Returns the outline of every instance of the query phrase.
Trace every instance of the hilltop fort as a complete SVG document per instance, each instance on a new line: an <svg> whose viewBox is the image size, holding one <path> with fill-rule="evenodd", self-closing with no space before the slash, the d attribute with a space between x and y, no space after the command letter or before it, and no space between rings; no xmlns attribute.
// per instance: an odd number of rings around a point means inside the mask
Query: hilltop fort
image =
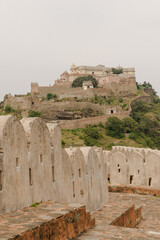
<svg viewBox="0 0 160 240"><path fill-rule="evenodd" d="M93 66L77 66L73 64L70 69L70 74L66 71L60 75L59 79L56 80L53 85L45 86L41 86L37 83L31 83L31 92L25 95L18 95L12 96L10 93L5 96L3 104L4 108L8 106L18 112L19 117L40 116L46 120L46 122L55 121L59 121L60 125L62 129L75 129L78 127L84 127L88 124L97 124L101 121L104 125L107 118L111 116L111 115L122 119L129 116L131 111L131 105L133 101L142 100L146 102L150 101L150 94L143 88L139 91L137 87L135 72L135 68L124 68L120 67L114 68L108 68L103 65ZM75 85L75 82L80 79L82 85Z"/></svg>
<svg viewBox="0 0 160 240"><path fill-rule="evenodd" d="M95 93L99 95L107 95L111 94L111 92L115 94L119 94L123 95L129 92L133 92L137 90L135 72L135 68L123 68L119 66L116 68L108 68L103 65L93 66L77 66L73 64L70 69L70 73L65 71L61 74L59 79L56 80L53 86L46 86L42 87L37 84L39 83L31 83L31 96L38 95L46 98L47 93L56 93L60 98L69 97L74 97L78 95L79 98L82 98L86 96L92 97ZM93 90L93 86L89 83L85 89L85 84L82 88L76 89L72 88L72 84L75 79L79 77L84 77L89 75L93 76L97 80L98 84L98 88ZM84 93L84 90L91 90L89 91Z"/></svg>

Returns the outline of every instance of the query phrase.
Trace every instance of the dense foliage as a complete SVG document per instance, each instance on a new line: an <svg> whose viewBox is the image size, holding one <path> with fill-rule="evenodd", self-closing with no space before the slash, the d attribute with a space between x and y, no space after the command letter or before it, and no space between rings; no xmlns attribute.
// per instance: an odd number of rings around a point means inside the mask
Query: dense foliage
<svg viewBox="0 0 160 240"><path fill-rule="evenodd" d="M112 137L121 138L125 137L124 136L124 130L123 125L121 120L116 117L109 117L107 121L105 126L106 130L106 134Z"/></svg>
<svg viewBox="0 0 160 240"><path fill-rule="evenodd" d="M72 85L73 88L80 87L84 86L83 85L83 82L86 81L91 81L93 85L94 89L95 88L98 86L98 82L97 81L93 76L89 75L88 76L84 76L76 78L73 82Z"/></svg>
<svg viewBox="0 0 160 240"><path fill-rule="evenodd" d="M112 68L112 73L115 74L119 74L123 73L123 69L121 68Z"/></svg>
<svg viewBox="0 0 160 240"><path fill-rule="evenodd" d="M28 116L29 117L41 117L42 113L41 115L41 112L30 110Z"/></svg>
<svg viewBox="0 0 160 240"><path fill-rule="evenodd" d="M57 99L57 95L56 94L48 93L47 95L47 99L48 101L52 99Z"/></svg>

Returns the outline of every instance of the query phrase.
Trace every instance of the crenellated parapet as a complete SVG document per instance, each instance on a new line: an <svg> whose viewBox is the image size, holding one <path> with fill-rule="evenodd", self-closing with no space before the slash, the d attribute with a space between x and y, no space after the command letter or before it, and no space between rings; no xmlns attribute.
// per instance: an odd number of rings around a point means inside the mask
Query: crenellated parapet
<svg viewBox="0 0 160 240"><path fill-rule="evenodd" d="M20 121L13 116L7 116L0 116L0 214L7 212L11 212L31 205L36 202L42 202L50 200L62 203L78 203L86 205L87 209L91 211L101 208L104 203L108 201L108 196L106 176L104 169L104 159L102 149L86 148L79 148L61 149L61 130L56 124L46 124L41 118L25 118Z"/></svg>
<svg viewBox="0 0 160 240"><path fill-rule="evenodd" d="M114 146L110 152L105 151L106 155L105 160L107 165L108 171L107 176L109 183L114 184L130 185L147 186L155 187L159 188L160 186L160 151L156 150L140 148L127 147L121 146Z"/></svg>

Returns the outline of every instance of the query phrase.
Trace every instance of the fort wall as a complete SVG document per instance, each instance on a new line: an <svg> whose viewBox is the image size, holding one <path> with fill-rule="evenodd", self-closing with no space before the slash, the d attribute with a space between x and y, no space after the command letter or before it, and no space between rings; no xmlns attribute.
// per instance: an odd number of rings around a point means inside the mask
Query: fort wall
<svg viewBox="0 0 160 240"><path fill-rule="evenodd" d="M0 214L7 212L11 212L31 205L32 203L51 200L63 203L73 202L75 203L86 204L87 208L92 211L97 209L94 198L90 197L91 187L96 193L100 189L107 189L107 181L102 181L101 171L95 172L97 180L89 184L88 180L89 178L88 173L92 171L80 148L74 149L61 149L61 132L58 126L50 124L47 126L41 118L30 118L22 119L21 122L13 116L7 116L0 116ZM96 164L100 161L96 151L101 151L96 149L92 148L92 152L94 156L93 168L101 167ZM102 199L108 199L107 192L101 191L98 207L102 207L103 202ZM101 164L103 165L104 158L101 155ZM103 156L103 151L100 152Z"/></svg>
<svg viewBox="0 0 160 240"><path fill-rule="evenodd" d="M145 186L155 187L159 188L160 186L160 151L156 150L149 149L137 148L118 146L114 146L116 147L113 147L111 152L106 152L105 157L106 155L105 160L107 165L108 171L107 177L109 182L112 184L124 185Z"/></svg>
<svg viewBox="0 0 160 240"><path fill-rule="evenodd" d="M72 148L66 149L61 149L61 133L60 129L57 125L53 124L46 125L42 119L38 118L32 118L22 119L21 123L14 116L0 116L0 214L7 212L11 212L29 206L33 203L50 200L62 203L76 203L85 204L88 210L93 211L102 207L108 200L108 192L107 179L112 184L117 184L135 186L144 186L160 188L160 152L157 150L119 146L113 147L111 151L104 151L100 148L94 147Z"/></svg>
<svg viewBox="0 0 160 240"><path fill-rule="evenodd" d="M70 121L70 120L61 121L59 124L60 128L63 129L72 129L83 128L87 125L92 124L90 125L94 124L97 124L101 122L103 124L105 124L107 119L107 118L111 117L115 117L114 116L119 118L120 119L124 119L122 118L128 117L130 112L128 111L125 112L112 114L107 115L94 117L86 118L79 119Z"/></svg>

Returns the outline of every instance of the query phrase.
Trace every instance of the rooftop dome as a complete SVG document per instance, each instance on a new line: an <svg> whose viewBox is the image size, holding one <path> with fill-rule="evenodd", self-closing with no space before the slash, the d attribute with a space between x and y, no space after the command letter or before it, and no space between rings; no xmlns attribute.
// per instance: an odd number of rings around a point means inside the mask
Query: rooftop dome
<svg viewBox="0 0 160 240"><path fill-rule="evenodd" d="M122 67L120 65L116 68L118 69L122 69Z"/></svg>
<svg viewBox="0 0 160 240"><path fill-rule="evenodd" d="M71 70L75 70L77 68L75 64L73 63L70 69Z"/></svg>

